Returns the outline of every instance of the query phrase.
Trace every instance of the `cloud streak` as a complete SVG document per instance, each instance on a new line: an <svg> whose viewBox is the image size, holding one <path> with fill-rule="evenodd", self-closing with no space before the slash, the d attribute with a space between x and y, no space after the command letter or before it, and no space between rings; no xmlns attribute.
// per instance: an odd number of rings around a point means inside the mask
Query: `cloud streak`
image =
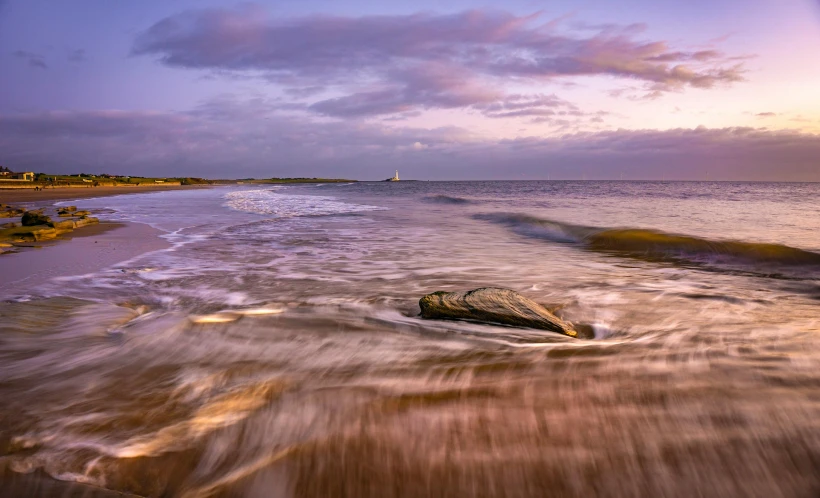
<svg viewBox="0 0 820 498"><path fill-rule="evenodd" d="M87 55L85 49L75 49L70 52L67 57L68 61L76 63L83 62L87 60Z"/></svg>
<svg viewBox="0 0 820 498"><path fill-rule="evenodd" d="M41 54L31 52L22 50L18 50L12 53L16 57L25 60L28 64L31 67L39 69L47 69L48 67L45 61L45 56Z"/></svg>
<svg viewBox="0 0 820 498"><path fill-rule="evenodd" d="M480 107L506 101L505 86L511 83L537 85L569 78L592 76L638 81L655 94L692 88L707 89L743 80L743 65L715 50L687 51L672 47L664 40L643 40L641 25L593 27L569 33L560 30L556 23L545 22L540 14L518 16L502 11L473 10L449 15L425 14L353 17L313 16L271 20L260 7L246 6L235 10L215 9L189 11L163 19L137 36L131 53L157 57L165 66L255 74L289 87L335 87L341 96L314 102L310 109L321 114L340 117L394 114L417 109L439 109Z"/></svg>

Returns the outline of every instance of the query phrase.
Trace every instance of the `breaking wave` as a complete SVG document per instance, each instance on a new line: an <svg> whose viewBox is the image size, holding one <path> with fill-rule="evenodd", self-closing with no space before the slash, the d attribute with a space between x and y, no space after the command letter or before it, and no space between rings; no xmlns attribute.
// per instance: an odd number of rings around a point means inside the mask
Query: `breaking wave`
<svg viewBox="0 0 820 498"><path fill-rule="evenodd" d="M224 205L238 211L264 215L273 215L277 217L310 216L345 214L366 211L381 210L386 208L374 206L342 202L333 197L328 196L283 194L273 190L246 190L227 193L224 197L228 200Z"/></svg>
<svg viewBox="0 0 820 498"><path fill-rule="evenodd" d="M635 228L605 228L576 225L519 214L500 213L476 215L476 218L506 225L518 234L563 243L572 243L580 245L586 249L648 260L675 260L703 264L737 263L774 265L779 266L820 267L820 253L779 244L726 240L712 240L695 236L666 233L658 230Z"/></svg>
<svg viewBox="0 0 820 498"><path fill-rule="evenodd" d="M460 197L449 196L445 195L433 195L422 198L426 202L432 203L447 204L460 205L467 204L471 204L475 202L472 200Z"/></svg>

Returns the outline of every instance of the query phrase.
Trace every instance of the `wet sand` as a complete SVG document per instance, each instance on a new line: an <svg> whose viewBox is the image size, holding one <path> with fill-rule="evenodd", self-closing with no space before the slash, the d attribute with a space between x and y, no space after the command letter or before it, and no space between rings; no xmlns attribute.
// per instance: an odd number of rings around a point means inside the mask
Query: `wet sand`
<svg viewBox="0 0 820 498"><path fill-rule="evenodd" d="M103 223L81 228L69 235L58 240L23 245L18 253L0 253L0 299L18 295L35 286L57 277L89 273L135 257L143 253L170 247L166 241L158 237L162 232L147 225L136 223Z"/></svg>
<svg viewBox="0 0 820 498"><path fill-rule="evenodd" d="M760 262L747 263L742 274L716 258L710 267L640 257L634 246L616 252L534 237L530 225L549 228L553 209L577 226L653 228L659 233L696 235L703 240L759 241L755 234L779 231L772 242L820 249L816 220L804 215L820 209L817 187L749 186L730 202L709 186L590 183L581 187L546 183L392 185L292 190L305 194L236 192L226 200L259 213L226 210L224 191L214 190L81 202L113 208L134 218L161 220L176 248L149 254L115 269L52 281L0 307L0 496L116 496L116 492L148 497L472 497L820 497L820 322L817 315L819 266L800 264L801 280L760 274ZM487 284L514 289L536 302L561 308L562 319L595 327L596 340L579 340L535 330L419 318L418 297L436 290L476 289ZM490 187L497 193L482 203L431 203L421 199L436 194L482 199ZM474 215L507 211L512 206L522 214L514 227ZM55 254L95 237L83 237L34 252ZM658 246L655 237L642 246L644 254ZM364 205L392 208L366 211Z"/></svg>
<svg viewBox="0 0 820 498"><path fill-rule="evenodd" d="M157 186L137 187L133 186L101 187L91 187L87 188L79 187L50 188L38 191L31 189L0 189L0 203L11 204L23 202L56 201L91 198L117 195L155 192L173 190L192 189L211 188L211 185L187 185L185 186Z"/></svg>
<svg viewBox="0 0 820 498"><path fill-rule="evenodd" d="M0 473L0 496L17 497L64 498L140 498L136 495L108 490L81 483L56 480L46 475L41 470L26 474L17 473L5 468Z"/></svg>

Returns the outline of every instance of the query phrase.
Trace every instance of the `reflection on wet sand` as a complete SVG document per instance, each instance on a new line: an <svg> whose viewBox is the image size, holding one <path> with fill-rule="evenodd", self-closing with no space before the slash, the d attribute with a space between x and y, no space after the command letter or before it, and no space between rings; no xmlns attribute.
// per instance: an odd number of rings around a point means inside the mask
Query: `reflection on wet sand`
<svg viewBox="0 0 820 498"><path fill-rule="evenodd" d="M411 317L374 323L346 309L299 309L274 315L250 313L235 322L192 323L188 317L168 312L140 317L132 309L56 299L40 303L3 303L1 314L40 333L4 325L0 396L11 401L2 411L4 472L43 472L53 478L144 496L562 496L684 496L707 481L714 492L748 496L807 496L820 489L816 469L820 461L818 384L812 366L817 359L815 335L779 336L771 341L733 335L683 335L674 350L662 341L566 340L507 346L498 340L521 331L494 326L470 335L475 325L424 321ZM52 486L33 473L24 485ZM83 496L106 496L88 486Z"/></svg>

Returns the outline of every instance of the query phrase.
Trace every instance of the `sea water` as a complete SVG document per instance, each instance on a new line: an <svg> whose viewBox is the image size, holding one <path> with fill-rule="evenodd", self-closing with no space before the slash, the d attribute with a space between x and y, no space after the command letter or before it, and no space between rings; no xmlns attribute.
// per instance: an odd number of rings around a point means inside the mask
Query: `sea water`
<svg viewBox="0 0 820 498"><path fill-rule="evenodd" d="M32 288L2 286L0 321L0 456L5 482L23 474L49 480L87 484L88 497L110 490L144 496L815 496L820 490L820 184L633 182L405 182L237 186L89 199L77 203L110 219L151 224L171 246L87 275L62 277ZM594 329L595 339L577 340L547 332L474 323L421 320L418 298L437 290L465 290L488 286L510 288L548 307L567 320Z"/></svg>

